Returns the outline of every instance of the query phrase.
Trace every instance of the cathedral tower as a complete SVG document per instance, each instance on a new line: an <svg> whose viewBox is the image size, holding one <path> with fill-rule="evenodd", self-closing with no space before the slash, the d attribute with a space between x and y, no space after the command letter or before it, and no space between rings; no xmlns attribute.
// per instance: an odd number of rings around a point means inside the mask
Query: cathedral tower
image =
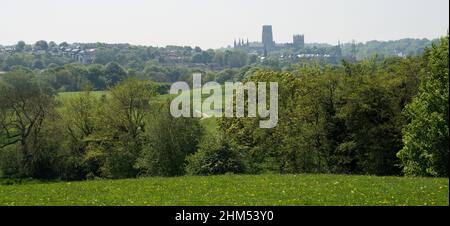
<svg viewBox="0 0 450 226"><path fill-rule="evenodd" d="M274 40L273 42L273 37L272 26L270 25L265 25L263 26L262 39L262 43L264 47L267 51L272 50L275 45Z"/></svg>

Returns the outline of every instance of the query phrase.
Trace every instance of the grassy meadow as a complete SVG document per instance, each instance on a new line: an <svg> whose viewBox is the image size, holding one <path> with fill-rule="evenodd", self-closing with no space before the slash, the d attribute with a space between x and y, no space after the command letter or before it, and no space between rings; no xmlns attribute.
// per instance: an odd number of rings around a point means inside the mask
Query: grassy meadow
<svg viewBox="0 0 450 226"><path fill-rule="evenodd" d="M449 179L429 178L386 177L330 175L276 175L269 174L256 176L244 175L229 175L205 177L189 176L170 178L163 178L159 177L149 178L118 180L99 180L78 182L30 183L10 185L0 185L0 205L91 205L95 206L110 205L154 205L159 206L184 205L188 206L207 205L219 206L226 205L241 205L248 206L261 205L276 206L280 205L289 206L322 206L326 205L339 206L383 205L396 206L449 206Z"/></svg>

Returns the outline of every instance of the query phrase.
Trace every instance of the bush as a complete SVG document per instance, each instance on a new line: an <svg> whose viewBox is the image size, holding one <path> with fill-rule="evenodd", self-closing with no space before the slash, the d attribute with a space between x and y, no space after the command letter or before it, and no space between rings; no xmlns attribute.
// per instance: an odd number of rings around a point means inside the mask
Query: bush
<svg viewBox="0 0 450 226"><path fill-rule="evenodd" d="M0 149L0 177L9 178L19 177L20 175L20 157L17 151L16 150L16 145L13 145Z"/></svg>
<svg viewBox="0 0 450 226"><path fill-rule="evenodd" d="M137 170L133 166L136 160L134 152L136 151L129 147L114 147L107 151L107 152L104 164L101 168L102 176L108 178L118 179L123 178L132 178L137 176Z"/></svg>
<svg viewBox="0 0 450 226"><path fill-rule="evenodd" d="M185 174L185 164L186 156L195 152L203 131L198 119L194 118L174 118L169 113L169 103L162 105L161 110L158 110L148 122L148 127L144 135L145 139L142 152L135 165L136 168L140 170L140 175L151 176L179 176Z"/></svg>
<svg viewBox="0 0 450 226"><path fill-rule="evenodd" d="M86 164L82 153L78 153L72 149L78 148L74 145L70 148L62 144L60 148L57 155L57 168L58 174L60 179L69 181L74 180L82 180L86 179L87 170Z"/></svg>
<svg viewBox="0 0 450 226"><path fill-rule="evenodd" d="M196 175L215 175L229 173L243 173L245 169L242 159L238 152L234 151L226 141L222 137L214 136L210 137L206 137L201 144L199 150L195 153L187 157L188 164L186 169L189 174Z"/></svg>

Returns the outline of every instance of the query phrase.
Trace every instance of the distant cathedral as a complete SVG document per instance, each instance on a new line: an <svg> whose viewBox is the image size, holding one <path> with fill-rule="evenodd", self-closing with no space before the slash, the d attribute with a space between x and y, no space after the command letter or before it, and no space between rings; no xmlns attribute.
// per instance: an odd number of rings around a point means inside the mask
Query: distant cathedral
<svg viewBox="0 0 450 226"><path fill-rule="evenodd" d="M262 30L262 36L261 41L260 43L256 42L254 42L250 43L248 39L245 42L244 39L239 38L238 40L234 40L234 48L255 49L259 49L262 53L263 51L266 56L268 51L269 52L275 49L276 49L277 45L274 40L272 25L263 25ZM304 35L294 35L292 45L297 48L304 48L305 44L305 42Z"/></svg>
<svg viewBox="0 0 450 226"><path fill-rule="evenodd" d="M340 62L342 58L342 51L340 42L337 46L329 47L324 47L320 49L320 50L316 48L312 49L307 49L305 42L305 36L302 34L294 34L291 43L276 43L274 40L272 25L263 25L262 30L261 42L251 42L247 39L245 40L241 38L234 41L234 48L238 49L242 49L248 53L266 57L271 53L276 52L280 58L285 58L287 57L292 59L305 58L320 58L325 59L330 62L336 64ZM280 54L280 50L284 49L289 49L293 51L290 55Z"/></svg>

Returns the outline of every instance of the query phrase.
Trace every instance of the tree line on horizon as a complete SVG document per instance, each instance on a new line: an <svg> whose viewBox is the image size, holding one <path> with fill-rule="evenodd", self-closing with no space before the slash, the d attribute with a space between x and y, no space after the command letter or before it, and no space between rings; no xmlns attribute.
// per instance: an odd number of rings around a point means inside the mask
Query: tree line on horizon
<svg viewBox="0 0 450 226"><path fill-rule="evenodd" d="M9 71L18 66L25 67L37 71L44 70L46 74L55 71L55 76L62 76L67 77L67 75L59 75L62 70L71 70L68 65L73 64L70 68L76 68L81 71L96 70L111 63L119 64L127 72L159 82L173 82L188 79L193 70L199 70L205 73L227 73L231 70L238 70L243 67L248 66L268 67L275 70L284 70L289 69L290 65L296 63L299 59L283 57L281 56L296 55L300 53L288 48L279 50L263 60L256 54L239 49L210 49L204 50L198 47L180 46L152 47L123 44L86 43L70 44L63 42L58 44L52 41L41 40L33 44L27 44L20 40L14 47L14 51L3 51L0 45L0 71ZM406 56L418 56L422 54L425 48L430 46L435 40L419 39L403 39L395 41L372 41L353 45L349 43L341 45L344 58L350 57L361 60L371 58L376 55L381 61L385 58L399 55ZM85 65L78 63L76 59L60 52L60 48L76 48L80 50L96 49L92 54L92 59ZM335 51L335 47L330 45L316 43L307 45L303 51L310 53L319 53L324 54ZM62 88L68 87L74 89L80 90L83 88L73 86L73 84L64 84ZM104 84L99 84L97 89L104 89ZM323 58L324 64L329 63Z"/></svg>

